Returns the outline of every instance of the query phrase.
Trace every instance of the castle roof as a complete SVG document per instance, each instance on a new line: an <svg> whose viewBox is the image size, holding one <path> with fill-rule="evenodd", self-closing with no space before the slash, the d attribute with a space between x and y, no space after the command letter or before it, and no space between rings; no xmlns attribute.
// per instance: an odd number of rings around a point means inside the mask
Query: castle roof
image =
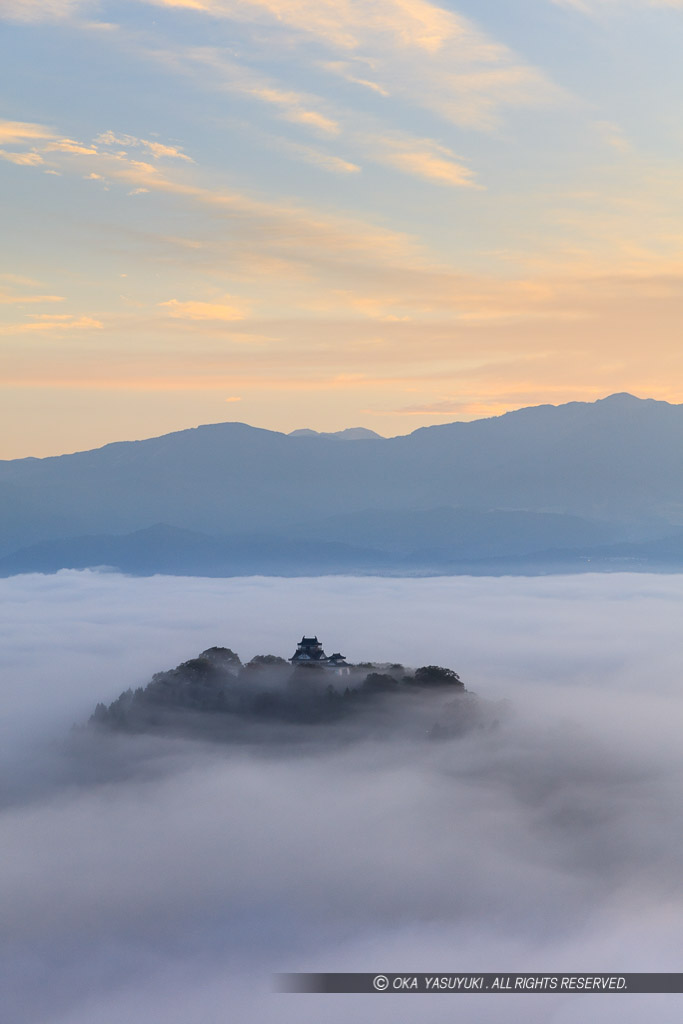
<svg viewBox="0 0 683 1024"><path fill-rule="evenodd" d="M329 657L325 653L317 637L309 637L303 636L294 654L289 660L293 664L300 664L313 663L327 665L333 667L346 666L345 657L340 652L336 652Z"/></svg>
<svg viewBox="0 0 683 1024"><path fill-rule="evenodd" d="M307 647L322 646L318 640L317 636L313 637L309 637L303 636L301 640L298 645L300 647Z"/></svg>
<svg viewBox="0 0 683 1024"><path fill-rule="evenodd" d="M297 647L294 655L289 659L291 663L312 661L317 662L327 662L327 657L317 637L309 637L303 636Z"/></svg>

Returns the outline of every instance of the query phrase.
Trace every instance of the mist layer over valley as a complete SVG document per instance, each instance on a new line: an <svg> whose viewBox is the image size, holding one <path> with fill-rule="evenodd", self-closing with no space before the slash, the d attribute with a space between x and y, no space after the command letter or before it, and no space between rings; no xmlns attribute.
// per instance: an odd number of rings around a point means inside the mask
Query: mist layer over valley
<svg viewBox="0 0 683 1024"><path fill-rule="evenodd" d="M459 996L457 1001L274 994L270 975L280 971L677 971L683 936L681 792L683 757L680 745L683 577L637 574L536 578L367 578L267 579L127 578L111 573L66 571L52 576L19 576L0 581L3 610L0 866L3 1009L12 1024L107 1024L124 1019L149 1024L223 1024L225 1020L304 1022L451 1020L537 1022L677 1020L679 996ZM332 743L326 723L312 723L304 743L280 744L277 722L260 730L254 742L216 743L195 735L78 729L95 708L214 645L230 647L246 662L259 653L290 657L303 632L353 661L451 666L480 701L507 708L495 727L435 739L428 734L429 695L392 721L350 731L344 744Z"/></svg>

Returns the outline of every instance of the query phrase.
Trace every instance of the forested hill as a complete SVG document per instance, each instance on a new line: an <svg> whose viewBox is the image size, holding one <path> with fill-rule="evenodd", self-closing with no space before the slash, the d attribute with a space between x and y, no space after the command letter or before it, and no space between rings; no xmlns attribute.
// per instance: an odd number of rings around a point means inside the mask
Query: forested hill
<svg viewBox="0 0 683 1024"><path fill-rule="evenodd" d="M399 664L346 664L339 670L315 663L295 666L277 655L259 655L244 665L232 650L215 646L173 669L157 673L146 686L126 690L108 706L100 702L90 720L91 727L109 732L178 734L225 741L302 739L301 727L339 727L344 735L357 735L367 728L393 733L404 726L434 738L457 736L476 728L492 728L501 712L467 691L456 671L431 664L414 670Z"/></svg>

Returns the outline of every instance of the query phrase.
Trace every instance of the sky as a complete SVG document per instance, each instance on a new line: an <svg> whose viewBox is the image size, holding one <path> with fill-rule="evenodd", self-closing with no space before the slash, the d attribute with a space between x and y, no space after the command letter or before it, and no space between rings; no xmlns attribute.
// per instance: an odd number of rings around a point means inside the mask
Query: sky
<svg viewBox="0 0 683 1024"><path fill-rule="evenodd" d="M579 972L679 971L683 926L680 797L683 768L680 730L683 647L680 642L681 575L616 574L508 579L134 579L111 573L65 571L0 580L2 701L0 716L0 932L2 1008L14 1024L110 1024L121 1019L154 1024L256 1020L269 1024L413 1023L463 1019L489 1024L629 1024L680 1019L680 996L458 996L455 1004L427 997L415 1000L276 994L271 974L282 971ZM304 630L356 661L371 659L449 665L482 701L506 701L498 729L437 743L416 732L381 730L340 747L321 725L318 743L278 746L276 733L236 747L161 737L71 733L95 707L214 644L230 646L245 660L260 652L290 656Z"/></svg>
<svg viewBox="0 0 683 1024"><path fill-rule="evenodd" d="M679 341L683 290L683 66L679 58L683 0L270 0L0 0L0 226L0 457L45 456L227 419L284 431L305 427L331 431L361 424L389 436L434 423L492 415L520 406L597 398L618 391L683 402L683 358Z"/></svg>

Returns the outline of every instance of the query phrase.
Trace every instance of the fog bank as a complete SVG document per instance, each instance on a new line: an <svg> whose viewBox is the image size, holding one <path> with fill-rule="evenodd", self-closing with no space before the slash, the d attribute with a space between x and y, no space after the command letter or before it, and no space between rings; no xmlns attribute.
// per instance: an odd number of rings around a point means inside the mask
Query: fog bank
<svg viewBox="0 0 683 1024"><path fill-rule="evenodd" d="M521 579L130 579L111 574L66 572L1 580L5 803L0 816L1 941L5 949L0 978L7 1018L15 1024L108 1024L125 1018L143 1024L220 1024L227 1020L306 1022L450 1020L499 1021L640 1021L646 1012L665 1022L679 1019L680 996L460 996L450 1003L426 995L419 999L283 995L269 991L272 972L293 970L442 971L678 971L683 935L680 724L683 645L679 639L683 578L638 575ZM484 699L509 698L513 711L497 730L450 741L365 736L340 750L326 745L284 755L266 745L244 749L159 737L103 737L62 744L72 722L85 720L95 705L214 644L230 646L245 660L256 654L290 655L304 631L351 659L449 665Z"/></svg>

